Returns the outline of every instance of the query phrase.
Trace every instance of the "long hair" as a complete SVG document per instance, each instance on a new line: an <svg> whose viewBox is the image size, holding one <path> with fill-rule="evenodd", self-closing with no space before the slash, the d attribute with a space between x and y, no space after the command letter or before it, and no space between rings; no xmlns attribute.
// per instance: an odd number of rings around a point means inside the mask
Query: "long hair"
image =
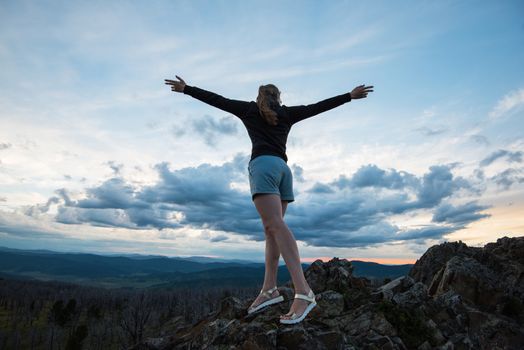
<svg viewBox="0 0 524 350"><path fill-rule="evenodd" d="M271 84L265 85L260 85L259 90L258 96L256 102L259 108L260 116L270 125L277 125L278 121L278 114L273 108L279 107L281 103L280 96L280 91L275 85Z"/></svg>

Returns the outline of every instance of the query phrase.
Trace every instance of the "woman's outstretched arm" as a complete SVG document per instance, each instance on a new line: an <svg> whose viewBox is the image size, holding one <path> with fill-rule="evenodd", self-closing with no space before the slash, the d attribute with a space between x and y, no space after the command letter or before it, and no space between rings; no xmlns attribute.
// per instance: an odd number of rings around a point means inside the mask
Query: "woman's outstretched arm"
<svg viewBox="0 0 524 350"><path fill-rule="evenodd" d="M217 94L194 86L187 85L183 79L178 76L175 77L180 81L165 79L165 84L171 85L171 90L189 95L206 103L215 107L233 114L240 118L244 117L248 110L251 102L229 99Z"/></svg>
<svg viewBox="0 0 524 350"><path fill-rule="evenodd" d="M316 103L308 105L293 106L287 107L289 115L293 124L305 119L321 113L339 106L354 99L366 98L368 93L373 91L373 86L360 85L356 87L350 92L326 99Z"/></svg>

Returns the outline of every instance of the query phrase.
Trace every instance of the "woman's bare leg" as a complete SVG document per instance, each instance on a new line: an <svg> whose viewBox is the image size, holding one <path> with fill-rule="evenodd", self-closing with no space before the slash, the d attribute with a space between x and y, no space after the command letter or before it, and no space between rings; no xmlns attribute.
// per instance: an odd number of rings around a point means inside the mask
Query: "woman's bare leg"
<svg viewBox="0 0 524 350"><path fill-rule="evenodd" d="M265 229L265 275L264 282L262 288L263 290L267 290L275 286L276 286L279 259L280 257L280 250L277 243L276 238L272 235L268 235ZM254 307L258 305L268 299L265 295L259 295L254 301L250 307ZM288 202L286 201L281 201L282 217L284 217ZM272 293L271 297L277 297L279 294L278 290Z"/></svg>
<svg viewBox="0 0 524 350"><path fill-rule="evenodd" d="M296 293L307 294L310 288L305 278L300 261L297 243L294 236L287 226L283 219L281 202L279 196L275 194L262 194L256 196L254 200L255 205L261 217L264 227L265 232L267 237L271 237L275 240L290 273ZM308 305L307 301L300 299L295 299L290 309L289 315L294 312L301 314ZM288 318L283 315L282 318Z"/></svg>

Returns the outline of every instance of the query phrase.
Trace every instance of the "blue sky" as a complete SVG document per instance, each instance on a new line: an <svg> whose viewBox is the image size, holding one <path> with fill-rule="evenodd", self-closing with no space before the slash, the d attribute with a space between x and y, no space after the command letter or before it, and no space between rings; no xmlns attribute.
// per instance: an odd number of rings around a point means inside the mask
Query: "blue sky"
<svg viewBox="0 0 524 350"><path fill-rule="evenodd" d="M277 84L285 105L308 104L349 91L358 84L374 85L376 90L363 100L356 100L296 124L289 135L287 153L294 178L295 202L290 205L285 217L299 244L302 260L337 257L385 262L414 262L430 245L458 239L476 247L504 236L522 236L524 229L524 77L524 6L521 1L369 1L269 1L166 1L144 2L98 1L0 1L0 245L18 248L69 251L141 253L185 256L197 255L264 260L264 233L250 197L247 170L251 144L243 125L236 117L182 94L172 93L162 80L179 75L188 83L234 99L255 100L259 84Z"/></svg>

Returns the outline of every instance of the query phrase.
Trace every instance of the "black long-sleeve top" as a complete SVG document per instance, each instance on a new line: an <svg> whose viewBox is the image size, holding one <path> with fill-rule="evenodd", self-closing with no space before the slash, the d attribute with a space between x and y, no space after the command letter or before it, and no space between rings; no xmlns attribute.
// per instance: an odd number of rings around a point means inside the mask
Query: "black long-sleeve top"
<svg viewBox="0 0 524 350"><path fill-rule="evenodd" d="M183 92L210 105L233 114L241 119L246 128L252 143L252 147L251 160L260 155L272 155L280 157L287 162L286 147L287 138L292 125L302 120L313 116L341 105L351 100L351 93L347 93L332 97L313 104L294 106L278 106L274 109L278 115L278 124L274 126L267 124L260 114L258 106L254 100L249 102L239 100L229 99L215 93L193 86L186 85Z"/></svg>

